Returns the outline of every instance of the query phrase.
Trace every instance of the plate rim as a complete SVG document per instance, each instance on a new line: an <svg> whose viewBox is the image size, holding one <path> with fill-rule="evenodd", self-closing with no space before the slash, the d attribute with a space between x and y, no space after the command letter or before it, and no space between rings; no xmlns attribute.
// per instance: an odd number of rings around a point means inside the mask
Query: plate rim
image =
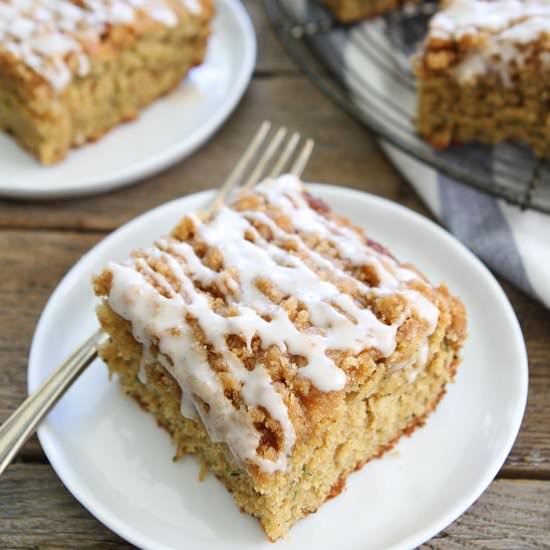
<svg viewBox="0 0 550 550"><path fill-rule="evenodd" d="M520 362L517 367L518 385L518 405L509 424L509 429L498 454L486 468L480 480L462 499L458 499L445 513L441 514L425 526L391 546L387 550L406 550L417 546L430 539L448 526L470 508L492 482L511 450L520 430L526 407L528 394L528 357L524 338L515 312L503 289L489 269L468 249L461 242L435 222L403 205L390 200L352 187L322 183L305 183L314 193L340 194L367 200L391 209L444 239L445 243L467 255L496 293L514 333ZM52 292L38 320L31 343L27 373L27 388L30 393L40 384L39 369L33 367L40 359L36 357L41 332L45 330L50 312L62 294L92 255L99 247L108 246L126 232L131 231L146 220L155 216L177 203L192 199L199 200L211 196L215 190L211 189L180 197L164 203L137 216L103 238L81 257L65 275ZM169 547L141 533L112 515L108 508L81 486L78 477L67 474L57 462L59 453L54 438L50 434L47 418L37 431L40 443L54 470L67 489L86 510L107 527L127 541L141 548L169 550Z"/></svg>
<svg viewBox="0 0 550 550"><path fill-rule="evenodd" d="M64 189L51 188L38 189L0 183L0 197L22 200L50 200L64 198L86 197L96 195L123 188L141 181L168 168L190 156L209 140L231 115L238 105L251 81L257 57L257 35L250 15L244 4L238 0L216 0L216 4L223 1L224 9L228 9L240 27L245 55L238 64L240 69L230 88L230 92L209 119L194 131L191 139L186 136L155 155L133 163L130 167L120 168L106 175L98 176L71 178ZM163 98L159 98L140 111L143 112ZM139 118L135 122L139 125ZM221 8L217 7L217 13Z"/></svg>

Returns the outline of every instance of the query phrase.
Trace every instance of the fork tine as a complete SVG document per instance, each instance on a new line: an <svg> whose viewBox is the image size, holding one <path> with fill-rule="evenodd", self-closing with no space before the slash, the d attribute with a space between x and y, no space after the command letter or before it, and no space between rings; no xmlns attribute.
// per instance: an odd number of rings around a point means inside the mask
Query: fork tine
<svg viewBox="0 0 550 550"><path fill-rule="evenodd" d="M274 166L269 175L269 177L276 177L282 173L288 161L294 152L299 141L301 137L298 132L294 132L287 144L283 152Z"/></svg>
<svg viewBox="0 0 550 550"><path fill-rule="evenodd" d="M307 139L302 149L294 163L291 168L290 173L300 177L310 157L314 147L314 141L311 139Z"/></svg>
<svg viewBox="0 0 550 550"><path fill-rule="evenodd" d="M220 208L223 204L225 198L233 188L242 178L249 164L265 140L272 124L268 121L264 121L241 157L239 161L229 175L209 206L206 211L207 215L211 214Z"/></svg>
<svg viewBox="0 0 550 550"><path fill-rule="evenodd" d="M261 157L252 173L243 186L244 189L248 189L256 184L260 180L265 168L279 147L287 132L286 127L281 127L276 133Z"/></svg>
<svg viewBox="0 0 550 550"><path fill-rule="evenodd" d="M203 215L207 217L213 214L222 207L227 196L244 178L247 171L252 168L252 172L241 188L246 190L258 183L272 160L282 146L287 133L287 127L280 127L272 138L267 144L264 151L253 167L251 165L254 158L259 152L265 141L271 129L270 121L264 121L234 168L206 210ZM269 173L269 177L274 177L280 175L296 150L301 138L299 132L294 132L280 153ZM291 168L290 173L300 176L304 169L312 152L314 144L313 139L307 139Z"/></svg>

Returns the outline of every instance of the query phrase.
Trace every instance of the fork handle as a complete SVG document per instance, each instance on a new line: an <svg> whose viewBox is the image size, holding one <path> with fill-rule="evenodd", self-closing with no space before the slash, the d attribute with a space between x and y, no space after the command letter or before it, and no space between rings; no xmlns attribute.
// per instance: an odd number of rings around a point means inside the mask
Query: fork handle
<svg viewBox="0 0 550 550"><path fill-rule="evenodd" d="M34 432L38 425L51 408L62 396L72 383L97 356L97 349L106 337L99 329L90 337L63 363L44 380L35 392L30 395L10 416L0 427L0 476L21 447Z"/></svg>

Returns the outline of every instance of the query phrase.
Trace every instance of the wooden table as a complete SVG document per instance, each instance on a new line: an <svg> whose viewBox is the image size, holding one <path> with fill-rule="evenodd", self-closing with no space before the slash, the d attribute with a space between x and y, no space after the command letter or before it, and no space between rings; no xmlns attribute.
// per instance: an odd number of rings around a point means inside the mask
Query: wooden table
<svg viewBox="0 0 550 550"><path fill-rule="evenodd" d="M249 1L248 6L255 22L259 41L259 57L251 86L236 111L216 136L196 154L172 168L129 188L101 196L64 201L42 202L0 201L0 422L25 398L27 359L32 336L39 316L49 296L67 270L90 248L111 231L142 212L182 195L218 185L262 120L269 119L276 124L286 124L314 138L318 145L304 177L312 181L337 182L383 196L430 216L425 207L384 156L370 134L363 127L339 110L308 81L287 57L272 32L260 1ZM527 411L520 434L510 455L497 477L476 504L452 525L426 544L423 548L550 548L550 312L506 283L502 282L520 320L529 347L530 387ZM0 549L128 548L127 544L97 521L69 494L48 464L37 439L33 436L0 480Z"/></svg>

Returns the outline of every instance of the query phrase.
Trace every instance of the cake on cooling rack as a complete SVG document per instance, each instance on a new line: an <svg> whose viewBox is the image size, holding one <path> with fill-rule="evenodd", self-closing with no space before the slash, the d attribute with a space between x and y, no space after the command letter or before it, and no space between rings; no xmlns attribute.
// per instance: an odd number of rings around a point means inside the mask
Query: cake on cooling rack
<svg viewBox="0 0 550 550"><path fill-rule="evenodd" d="M415 62L419 89L416 124L420 135L437 148L444 148L453 143L476 141L492 144L514 139L529 145L538 156L550 157L550 107L548 102L550 69L550 2L537 0L520 1L516 0L452 0L430 21L428 34L423 47Z"/></svg>
<svg viewBox="0 0 550 550"><path fill-rule="evenodd" d="M169 432L177 449L176 458L191 452L227 486L240 508L258 518L271 541L285 536L292 525L341 491L349 474L392 447L402 435L411 433L434 410L455 374L466 329L464 306L442 286L435 287L411 265L402 264L350 222L333 214L323 202L310 196L294 176L283 176L238 195L232 203L207 219L187 214L173 231L150 248L134 252L125 263L111 263L94 279L95 293L102 299L97 311L101 325L111 338L99 353L125 390Z"/></svg>
<svg viewBox="0 0 550 550"><path fill-rule="evenodd" d="M328 7L339 21L345 23L349 23L361 20L367 18L371 18L396 9L404 4L417 3L419 0L322 0Z"/></svg>
<svg viewBox="0 0 550 550"><path fill-rule="evenodd" d="M97 139L115 125L135 117L140 109L177 85L190 68L203 61L213 9L211 0L52 0L0 0L0 128L8 131L44 164L50 164L63 159L69 148Z"/></svg>

